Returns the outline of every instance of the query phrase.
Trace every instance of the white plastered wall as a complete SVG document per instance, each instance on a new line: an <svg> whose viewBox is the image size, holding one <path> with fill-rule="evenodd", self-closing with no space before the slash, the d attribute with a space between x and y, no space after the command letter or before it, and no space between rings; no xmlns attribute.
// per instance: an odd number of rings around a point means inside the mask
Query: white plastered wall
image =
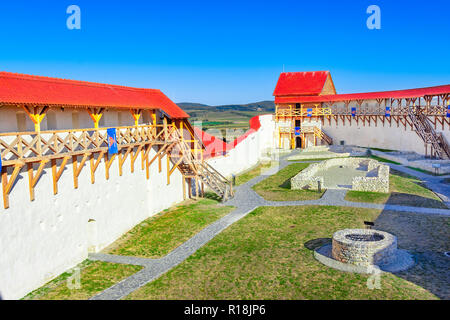
<svg viewBox="0 0 450 320"><path fill-rule="evenodd" d="M425 154L425 149L423 141L409 125L405 129L402 124L397 125L392 118L392 127L386 120L384 125L378 118L377 127L372 119L369 127L367 120L364 127L360 119L358 125L355 119L351 119L351 126L347 118L344 123L339 117L337 124L335 120L331 118L331 124L325 119L322 130L333 139L333 144L338 145L342 140L347 145L352 145L404 151L412 151L421 154ZM442 132L447 141L450 142L450 131L447 125L444 130L438 125L436 129L437 133ZM373 107L377 101L368 101L368 106ZM356 102L352 102L349 106L349 111L351 107L357 107Z"/></svg>
<svg viewBox="0 0 450 320"><path fill-rule="evenodd" d="M141 170L141 160L139 155L135 163L135 172L131 173L129 156L123 166L123 175L119 176L118 161L115 159L110 169L110 180L105 179L105 166L102 160L95 175L96 184L91 184L89 160L87 161L79 177L79 188L75 190L73 184L72 165L69 161L58 184L59 193L53 196L53 188L51 168L46 168L35 189L35 201L29 201L28 176L24 167L21 172L18 180L10 194L10 209L0 209L0 294L3 299L18 299L86 259L88 255L88 250L94 248L98 251L106 247L143 220L183 200L182 174L176 169L171 177L171 184L167 185L166 159L162 158L162 171L158 173L158 161L154 162L150 169L150 180L146 179L145 170ZM150 160L156 152L153 148L149 155Z"/></svg>
<svg viewBox="0 0 450 320"><path fill-rule="evenodd" d="M273 115L264 115L259 117L261 125L259 130L249 135L233 149L229 151L227 155L213 158L208 160L208 163L221 173L223 176L229 177L234 174L237 174L254 166L260 161L262 155L272 148L274 148L275 134L275 123L273 119Z"/></svg>

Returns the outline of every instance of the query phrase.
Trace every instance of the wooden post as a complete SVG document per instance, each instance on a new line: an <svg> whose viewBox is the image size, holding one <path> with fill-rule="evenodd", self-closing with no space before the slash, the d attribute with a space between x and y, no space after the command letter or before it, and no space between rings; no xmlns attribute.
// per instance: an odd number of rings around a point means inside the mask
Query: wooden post
<svg viewBox="0 0 450 320"><path fill-rule="evenodd" d="M183 191L183 200L186 200L186 179L184 175L182 175L182 179Z"/></svg>
<svg viewBox="0 0 450 320"><path fill-rule="evenodd" d="M142 109L140 110L134 109L136 110L130 110L131 115L132 114L135 124L136 128L139 124L139 119L141 115L142 111Z"/></svg>
<svg viewBox="0 0 450 320"><path fill-rule="evenodd" d="M99 128L99 122L103 116L104 108L100 109L87 109L87 111L89 114L94 123L95 130Z"/></svg>
<svg viewBox="0 0 450 320"><path fill-rule="evenodd" d="M40 125L43 119L45 118L48 107L43 107L40 111L38 107L34 107L33 110L30 109L26 106L22 106L22 107L26 113L30 118L34 124L35 126L35 132L40 133L41 130ZM40 142L39 145L40 147Z"/></svg>
<svg viewBox="0 0 450 320"><path fill-rule="evenodd" d="M17 163L14 167L13 173L12 174L9 180L8 181L7 174L7 169L6 167L2 167L2 186L3 192L4 208L7 209L9 208L9 195L12 188L19 174L21 169L24 165L24 163Z"/></svg>

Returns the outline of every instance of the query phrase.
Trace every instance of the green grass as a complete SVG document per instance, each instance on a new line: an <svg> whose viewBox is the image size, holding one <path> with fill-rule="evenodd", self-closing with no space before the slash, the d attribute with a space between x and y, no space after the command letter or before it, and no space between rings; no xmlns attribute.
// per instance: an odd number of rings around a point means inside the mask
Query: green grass
<svg viewBox="0 0 450 320"><path fill-rule="evenodd" d="M436 296L416 284L389 273L381 275L381 289L369 290L367 284L368 275L347 273L328 268L314 259L312 250L324 239L330 238L334 231L345 228L363 228L365 220L375 221L380 212L376 210L344 207L260 207L222 232L182 263L159 278L129 295L126 299L234 299L238 300L273 299L436 299Z"/></svg>
<svg viewBox="0 0 450 320"><path fill-rule="evenodd" d="M303 161L301 162L309 161L313 162L314 161L323 161L332 159L336 159L337 157L332 157L328 158L319 158L305 159L289 160L287 161L296 162ZM348 157L338 157L339 158L337 159L341 159L350 158Z"/></svg>
<svg viewBox="0 0 450 320"><path fill-rule="evenodd" d="M260 163L256 166L245 172L241 174L236 176L235 184L236 186L241 185L245 183L262 174L263 172L271 167L272 163L268 162L266 163Z"/></svg>
<svg viewBox="0 0 450 320"><path fill-rule="evenodd" d="M435 176L439 176L448 175L448 173L436 174L433 172L429 171L419 168L407 166L407 168L409 168L416 171L430 175Z"/></svg>
<svg viewBox="0 0 450 320"><path fill-rule="evenodd" d="M80 289L73 286L73 277L75 268L62 274L42 287L32 292L25 297L24 300L86 300L117 283L142 269L142 267L138 266L118 264L96 261L91 261L87 260L76 267L80 269ZM71 284L70 288L68 283Z"/></svg>
<svg viewBox="0 0 450 320"><path fill-rule="evenodd" d="M150 258L161 258L186 241L205 227L215 221L229 213L233 208L229 206L220 206L217 200L209 199L204 199L196 201L190 200L185 203L164 211L159 215L150 218L135 227L110 246L106 251L112 254L135 256Z"/></svg>
<svg viewBox="0 0 450 320"><path fill-rule="evenodd" d="M309 163L295 163L284 168L274 175L270 176L264 180L255 185L253 188L257 193L267 200L278 201L303 200L309 200L318 199L324 194L324 190L320 193L310 190L290 190L291 186L290 179L296 175L302 170L308 167Z"/></svg>
<svg viewBox="0 0 450 320"><path fill-rule="evenodd" d="M389 163L399 165L400 165L402 164L391 160L390 160L380 157L373 155L371 156L370 157L370 158L376 160L380 162Z"/></svg>
<svg viewBox="0 0 450 320"><path fill-rule="evenodd" d="M390 180L390 193L379 193L373 192L351 191L348 192L345 199L349 201L374 203L383 204L389 204L436 208L447 208L440 198L435 193L421 185L421 181L415 177L391 169Z"/></svg>

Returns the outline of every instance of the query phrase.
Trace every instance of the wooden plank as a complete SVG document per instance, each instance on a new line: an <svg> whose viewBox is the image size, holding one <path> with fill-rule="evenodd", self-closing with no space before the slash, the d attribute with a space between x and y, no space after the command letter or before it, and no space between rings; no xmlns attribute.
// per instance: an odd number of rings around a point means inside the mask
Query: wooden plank
<svg viewBox="0 0 450 320"><path fill-rule="evenodd" d="M57 184L63 172L67 162L67 161L71 158L67 156L65 157L64 157L59 169L59 171L57 168L56 159L52 159L52 170L53 184L53 188L54 194L55 196L58 192L58 188Z"/></svg>
<svg viewBox="0 0 450 320"><path fill-rule="evenodd" d="M77 156L73 156L72 158L73 170L73 174L74 188L77 189L78 189L78 178L82 170L87 159L91 154L92 153L85 153L83 156L82 160L80 163L80 165L78 165L78 161Z"/></svg>
<svg viewBox="0 0 450 320"><path fill-rule="evenodd" d="M105 155L105 170L106 180L109 180L109 170L116 156L116 154L113 154L111 158L109 160L109 156L107 152Z"/></svg>
<svg viewBox="0 0 450 320"><path fill-rule="evenodd" d="M41 161L39 166L36 172L36 174L34 174L33 163L29 163L27 164L28 168L29 184L30 202L35 200L35 195L34 190L37 183L42 174L43 170L45 166L47 162L48 164L49 160L44 160L42 161Z"/></svg>
<svg viewBox="0 0 450 320"><path fill-rule="evenodd" d="M7 169L6 167L2 167L2 184L3 196L4 208L7 209L9 208L9 195L16 180L20 172L20 171L24 165L24 163L17 163L14 167L13 172L11 176L8 181L7 173Z"/></svg>
<svg viewBox="0 0 450 320"><path fill-rule="evenodd" d="M95 159L95 155L93 154L91 154L90 164L91 174L91 184L94 184L95 182L95 173L103 157L106 152L104 151L102 151L99 155L96 161Z"/></svg>

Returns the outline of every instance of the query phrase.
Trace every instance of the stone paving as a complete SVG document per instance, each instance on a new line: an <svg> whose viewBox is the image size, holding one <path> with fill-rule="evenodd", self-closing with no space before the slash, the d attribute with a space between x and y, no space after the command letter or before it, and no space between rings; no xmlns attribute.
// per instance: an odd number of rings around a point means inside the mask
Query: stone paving
<svg viewBox="0 0 450 320"><path fill-rule="evenodd" d="M334 190L330 189L325 192L321 199L302 201L267 201L256 193L251 187L294 162L285 160L291 155L289 154L280 159L279 165L269 169L259 176L235 188L235 197L222 204L237 207L231 213L208 226L164 257L159 259L151 259L105 254L90 254L89 259L117 263L139 265L145 268L91 298L93 300L117 300L122 298L159 277L185 260L226 228L247 215L255 209L262 206L304 206L308 205L331 206L340 206L366 208L423 214L450 216L450 210L429 208L351 202L344 200L347 190ZM438 182L446 177L434 177L400 166L389 164L392 168L421 178L429 188L439 194L448 203L450 196L450 188Z"/></svg>

